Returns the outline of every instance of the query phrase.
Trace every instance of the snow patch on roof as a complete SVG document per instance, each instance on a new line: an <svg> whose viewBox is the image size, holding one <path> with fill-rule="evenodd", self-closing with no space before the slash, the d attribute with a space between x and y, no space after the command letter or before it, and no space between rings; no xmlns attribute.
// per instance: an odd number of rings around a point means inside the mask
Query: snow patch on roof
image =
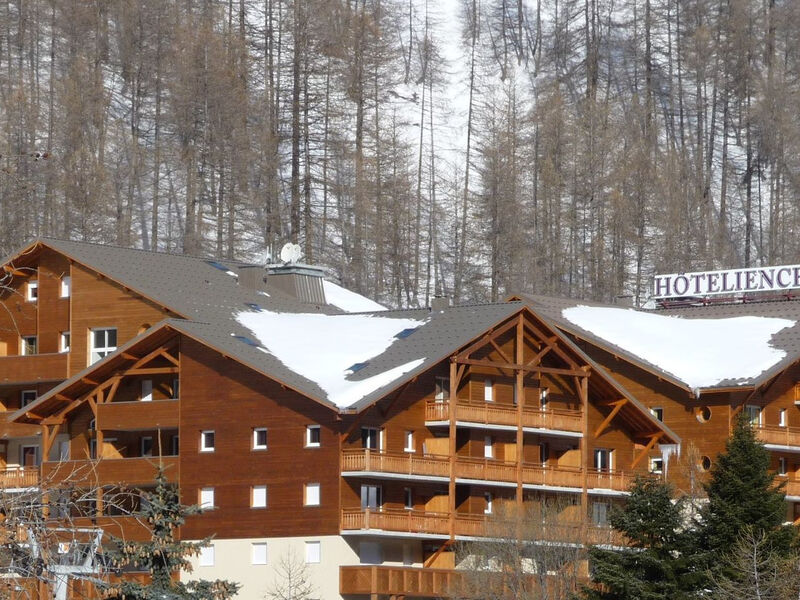
<svg viewBox="0 0 800 600"><path fill-rule="evenodd" d="M386 308L370 299L327 280L323 280L323 284L326 302L348 313L379 311L386 310Z"/></svg>
<svg viewBox="0 0 800 600"><path fill-rule="evenodd" d="M404 329L421 326L422 321L414 319L391 318L374 315L328 315L316 313L282 313L263 310L259 312L241 312L236 317L237 321L252 332L263 347L290 369L305 378L316 383L327 395L327 399L341 408L348 407L369 394L394 381L423 363L426 357L420 357L368 378L355 380L350 369L358 363L367 363L384 352L396 340L394 336Z"/></svg>
<svg viewBox="0 0 800 600"><path fill-rule="evenodd" d="M786 356L786 352L771 345L771 339L779 330L796 325L795 320L750 316L714 319L689 319L673 316L650 314L632 309L597 307L580 305L562 310L565 319L671 374L693 389L712 387L724 381L743 384L780 362Z"/></svg>

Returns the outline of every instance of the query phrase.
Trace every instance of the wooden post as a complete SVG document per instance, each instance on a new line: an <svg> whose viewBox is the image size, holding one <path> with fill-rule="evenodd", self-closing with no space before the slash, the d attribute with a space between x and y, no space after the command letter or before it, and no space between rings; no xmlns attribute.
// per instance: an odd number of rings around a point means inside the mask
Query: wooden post
<svg viewBox="0 0 800 600"><path fill-rule="evenodd" d="M587 478L589 466L588 438L589 434L588 403L588 387L589 377L587 373L580 381L580 398L582 409L582 427L581 450L582 472L582 485L581 502L583 513L583 518L588 520L588 483Z"/></svg>
<svg viewBox="0 0 800 600"><path fill-rule="evenodd" d="M99 419L99 410L95 417L96 460L101 460L103 455L103 443L104 438ZM96 515L101 517L103 510L103 488L99 481L99 477L98 477L96 497ZM102 390L98 392L96 401L98 405L103 403L103 392Z"/></svg>
<svg viewBox="0 0 800 600"><path fill-rule="evenodd" d="M449 395L448 399L449 407L449 485L448 489L449 499L449 532L451 541L455 539L456 488L455 478L456 468L456 403L458 383L458 370L455 357L451 357L450 367L449 390Z"/></svg>
<svg viewBox="0 0 800 600"><path fill-rule="evenodd" d="M521 517L523 505L523 470L522 470L524 450L523 415L523 408L525 400L524 387L524 371L520 368L524 362L524 328L522 315L519 315L516 332L515 349L515 362L517 366L514 371L515 377L515 390L517 401L517 422L516 445L517 462L516 466L517 476L516 502L520 517Z"/></svg>

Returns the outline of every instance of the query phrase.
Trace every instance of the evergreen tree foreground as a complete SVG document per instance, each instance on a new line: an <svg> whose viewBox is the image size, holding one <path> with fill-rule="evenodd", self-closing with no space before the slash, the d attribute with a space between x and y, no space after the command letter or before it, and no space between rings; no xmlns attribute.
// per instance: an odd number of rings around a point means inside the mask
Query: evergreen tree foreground
<svg viewBox="0 0 800 600"><path fill-rule="evenodd" d="M239 585L226 580L179 582L172 576L181 571L191 572L190 557L199 555L201 548L209 544L210 538L196 542L176 541L176 532L185 522L186 517L200 512L198 507L181 505L177 488L168 483L163 467L159 466L155 479L156 485L152 492L143 492L140 516L151 528L152 533L150 541L133 541L112 537L112 549L106 552L109 564L113 569L124 569L132 567L139 571L149 572L152 580L148 583L125 580L118 583L104 583L101 588L104 598L116 600L227 600L237 593Z"/></svg>

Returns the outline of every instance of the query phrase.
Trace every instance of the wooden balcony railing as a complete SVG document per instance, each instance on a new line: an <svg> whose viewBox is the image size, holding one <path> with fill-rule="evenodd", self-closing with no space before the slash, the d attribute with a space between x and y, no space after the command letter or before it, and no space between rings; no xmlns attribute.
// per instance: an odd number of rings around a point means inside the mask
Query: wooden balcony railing
<svg viewBox="0 0 800 600"><path fill-rule="evenodd" d="M175 399L168 400L157 400L146 402L137 401L125 402L113 402L106 404L98 404L98 422L104 430L119 430L123 431L148 430L177 428L179 417L179 401Z"/></svg>
<svg viewBox="0 0 800 600"><path fill-rule="evenodd" d="M456 419L465 422L516 427L518 422L517 406L485 402L469 402L460 400L455 403ZM582 431L582 420L581 411L576 411L557 409L542 410L524 407L522 413L522 426L531 428L546 429L579 433ZM426 422L449 420L450 402L433 402L426 403Z"/></svg>
<svg viewBox="0 0 800 600"><path fill-rule="evenodd" d="M67 378L68 353L46 353L22 356L20 355L0 357L0 383L6 384L61 380Z"/></svg>
<svg viewBox="0 0 800 600"><path fill-rule="evenodd" d="M457 590L463 575L456 570L382 566L340 566L340 594L375 594L423 597L427 598L448 597Z"/></svg>
<svg viewBox="0 0 800 600"><path fill-rule="evenodd" d="M449 477L449 458L435 455L419 455L412 453L387 453L376 450L366 449L358 449L354 450L344 450L342 456L342 472L361 471L402 474L424 476L434 476Z"/></svg>
<svg viewBox="0 0 800 600"><path fill-rule="evenodd" d="M0 471L0 488L4 489L15 488L26 488L39 486L39 467L20 467L18 468L11 468Z"/></svg>
<svg viewBox="0 0 800 600"><path fill-rule="evenodd" d="M420 455L412 453L389 453L368 449L353 449L342 451L342 473L372 472L421 476L449 477L449 458L441 455ZM513 483L517 483L517 463L486 458L479 458L458 456L455 463L456 478ZM583 488L583 470L579 467L522 463L522 484L572 488ZM622 492L628 490L636 474L616 471L604 471L590 470L587 474L587 488L609 489Z"/></svg>
<svg viewBox="0 0 800 600"><path fill-rule="evenodd" d="M437 536L448 535L450 520L448 514L422 511L395 509L355 509L343 509L341 531L376 530ZM552 523L533 528L528 523L522 526L523 535L527 538L553 542L582 543L597 545L623 545L624 539L620 533L610 528L570 521ZM465 514L459 513L454 520L455 535L469 537L490 537L505 538L516 529L513 523L496 522L490 515Z"/></svg>
<svg viewBox="0 0 800 600"><path fill-rule="evenodd" d="M786 485L784 489L785 495L790 496L800 496L800 479L796 479L791 477L776 477L776 481L786 480Z"/></svg>
<svg viewBox="0 0 800 600"><path fill-rule="evenodd" d="M800 427L783 427L772 425L758 425L755 429L758 439L764 443L787 446L795 446L800 447Z"/></svg>

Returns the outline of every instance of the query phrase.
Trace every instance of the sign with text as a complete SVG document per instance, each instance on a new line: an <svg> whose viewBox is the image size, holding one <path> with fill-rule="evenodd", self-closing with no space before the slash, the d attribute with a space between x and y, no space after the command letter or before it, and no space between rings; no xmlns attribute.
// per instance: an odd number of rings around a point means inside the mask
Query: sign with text
<svg viewBox="0 0 800 600"><path fill-rule="evenodd" d="M654 276L653 297L659 299L692 296L703 296L744 293L750 292L782 291L800 288L800 265L765 267L671 274Z"/></svg>

